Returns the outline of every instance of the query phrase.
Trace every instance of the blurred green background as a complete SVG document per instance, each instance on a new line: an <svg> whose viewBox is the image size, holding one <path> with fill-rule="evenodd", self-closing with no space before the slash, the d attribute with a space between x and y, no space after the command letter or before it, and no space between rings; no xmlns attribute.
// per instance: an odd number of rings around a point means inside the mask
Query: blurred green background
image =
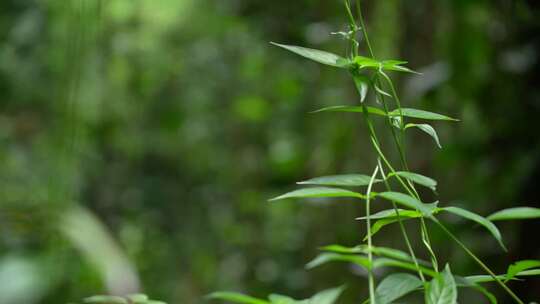
<svg viewBox="0 0 540 304"><path fill-rule="evenodd" d="M341 1L305 0L286 1L226 0L2 0L0 10L0 304L68 303L96 293L125 293L141 290L168 303L203 303L203 295L216 290L236 290L262 296L273 291L301 298L321 289L348 284L342 303L358 302L367 290L364 275L346 265L328 265L308 272L303 265L317 254L317 247L334 243L356 245L365 233L363 224L353 218L362 215L363 206L348 200L268 203L266 199L294 188L296 180L336 173L371 173L375 159L359 116L345 113L307 114L312 110L325 106L357 103L354 88L346 73L310 62L269 45L269 41L302 45L344 54L345 42L329 33L345 29L346 19ZM435 111L462 119L459 124L435 123L444 149L438 149L426 134L412 130L406 138L411 169L439 180L439 200L485 214L507 207L525 205L540 207L540 142L538 122L540 115L540 5L537 1L399 0L366 1L364 10L376 54L381 58L404 59L424 76L394 75L405 105ZM483 230L450 216L446 219L453 230L500 273L515 259L540 258L539 222L501 223L500 227L510 251L506 255ZM457 274L482 273L474 263L447 240L435 226L430 229L442 262L451 260ZM510 283L527 301L540 299L540 280ZM374 242L403 248L403 242L394 226L381 232ZM484 303L484 299L466 292L467 303ZM413 239L422 257L427 257L418 239ZM392 143L387 135L382 144L390 151ZM407 227L414 234L419 227L411 223ZM426 191L426 199L437 199Z"/></svg>

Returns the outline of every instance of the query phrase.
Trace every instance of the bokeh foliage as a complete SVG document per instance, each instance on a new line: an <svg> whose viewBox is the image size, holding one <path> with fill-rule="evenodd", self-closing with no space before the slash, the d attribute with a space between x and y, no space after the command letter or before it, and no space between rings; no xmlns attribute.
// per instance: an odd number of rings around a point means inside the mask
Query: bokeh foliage
<svg viewBox="0 0 540 304"><path fill-rule="evenodd" d="M355 103L352 83L334 71L293 57L270 45L268 41L290 42L343 53L345 42L329 33L346 29L341 1L328 1L94 0L5 0L0 3L0 165L0 282L0 303L66 303L92 294L109 292L130 293L140 288L155 298L174 303L198 303L203 295L215 289L249 290L253 295L276 291L301 298L320 290L346 282L349 287L342 298L352 303L358 290L366 290L354 273L332 266L308 272L302 266L316 254L315 247L335 243L354 245L364 233L360 224L349 220L351 214L361 215L361 205L320 201L310 205L267 203L267 199L290 188L290 183L314 176L368 171L373 156L363 144L366 134L354 114L305 114L319 107ZM402 77L399 88L407 105L439 111L461 119L460 124L436 125L444 149L438 151L430 139L419 131L409 139L411 169L438 179L441 198L483 213L515 205L539 206L540 146L536 122L540 113L540 90L537 85L540 67L540 13L536 1L403 1L366 1L368 22L379 56L406 59L411 67L424 73L423 77ZM531 231L539 231L539 223L501 225L513 259L539 258L539 243L531 240ZM480 228L460 236L501 271L509 261L500 261L497 247ZM448 259L463 261L455 272L477 269L462 253L450 247L435 228L435 244ZM540 283L532 279L517 291L533 300ZM394 230L380 232L387 244L402 245ZM469 230L466 222L454 222L454 231Z"/></svg>

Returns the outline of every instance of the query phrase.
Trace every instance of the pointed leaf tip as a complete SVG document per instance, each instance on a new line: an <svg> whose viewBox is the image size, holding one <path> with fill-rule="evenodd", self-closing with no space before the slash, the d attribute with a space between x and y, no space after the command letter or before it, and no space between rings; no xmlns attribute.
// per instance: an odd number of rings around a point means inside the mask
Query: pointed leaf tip
<svg viewBox="0 0 540 304"><path fill-rule="evenodd" d="M517 207L511 208L501 210L494 213L488 216L487 218L492 221L509 220L520 220L540 218L540 208L526 207Z"/></svg>
<svg viewBox="0 0 540 304"><path fill-rule="evenodd" d="M290 198L318 198L339 197L364 198L366 197L359 193L343 189L338 188L326 187L315 187L311 188L305 188L292 191L271 199L268 201L273 201L285 199Z"/></svg>
<svg viewBox="0 0 540 304"><path fill-rule="evenodd" d="M451 207L446 207L441 209L475 222L484 227L488 230L497 241L504 251L507 251L507 249L503 242L501 234L499 230L490 220L468 210L457 207L449 206Z"/></svg>
<svg viewBox="0 0 540 304"><path fill-rule="evenodd" d="M442 149L438 135L436 131L431 125L427 124L418 124L410 123L405 126L405 129L412 127L415 127L419 129L427 134L432 137L438 147L438 148Z"/></svg>
<svg viewBox="0 0 540 304"><path fill-rule="evenodd" d="M509 266L507 272L506 276L505 281L506 282L514 278L520 272L534 268L539 268L540 266L540 260L522 260L514 263Z"/></svg>
<svg viewBox="0 0 540 304"><path fill-rule="evenodd" d="M457 304L457 286L454 277L451 272L448 263L444 270L440 275L435 277L429 284L426 296L426 304Z"/></svg>
<svg viewBox="0 0 540 304"><path fill-rule="evenodd" d="M410 108L402 108L400 109L396 109L389 113L390 116L403 116L413 118L429 120L433 120L454 121L459 121L459 120L448 116L428 111L418 109Z"/></svg>
<svg viewBox="0 0 540 304"><path fill-rule="evenodd" d="M433 213L436 208L431 204L425 204L417 199L407 194L397 192L393 192L389 191L391 192L386 192L380 193L377 195L387 200L393 201L398 204L408 207L415 210L419 210L424 216L429 217L433 217Z"/></svg>
<svg viewBox="0 0 540 304"><path fill-rule="evenodd" d="M243 304L270 304L269 302L249 296L245 295L241 293L234 292L218 291L219 292L214 292L206 296L209 299L211 299L227 301L234 303Z"/></svg>
<svg viewBox="0 0 540 304"><path fill-rule="evenodd" d="M398 171L394 173L390 173L388 176L389 177L397 175L417 184L430 188L432 191L436 191L437 183L438 182L429 177L420 174L407 171Z"/></svg>
<svg viewBox="0 0 540 304"><path fill-rule="evenodd" d="M310 59L319 63L331 66L343 68L347 67L350 63L350 61L342 57L332 53L324 51L303 47L291 45L282 44L273 42L269 42L273 45L280 47L303 57Z"/></svg>
<svg viewBox="0 0 540 304"><path fill-rule="evenodd" d="M343 174L341 175L334 175L318 177L303 181L297 183L297 184L310 185L333 186L343 186L347 187L358 186L365 186L369 184L370 180L370 176L365 175L361 174ZM379 182L382 180L375 180L375 182Z"/></svg>

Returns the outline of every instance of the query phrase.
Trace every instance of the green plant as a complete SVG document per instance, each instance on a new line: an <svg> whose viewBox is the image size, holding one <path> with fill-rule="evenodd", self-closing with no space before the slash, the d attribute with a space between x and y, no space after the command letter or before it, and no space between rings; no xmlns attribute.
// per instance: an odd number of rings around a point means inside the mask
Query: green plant
<svg viewBox="0 0 540 304"><path fill-rule="evenodd" d="M131 294L121 297L122 296L101 295L97 295L86 298L83 301L83 303L94 304L167 304L161 301L151 300L146 294Z"/></svg>
<svg viewBox="0 0 540 304"><path fill-rule="evenodd" d="M480 284L495 281L517 303L525 303L505 284L508 280L527 276L540 275L540 261L534 260L519 261L509 266L506 274L497 275L436 217L442 213L450 213L464 218L484 227L496 240L502 249L506 250L502 237L493 221L540 218L540 209L520 207L503 210L486 217L458 207L444 206L438 202L429 204L424 203L416 187L423 186L435 191L438 183L432 178L409 171L404 143L407 129L417 128L431 136L440 148L440 143L435 129L430 124L408 122L409 119L422 120L459 121L445 115L402 106L389 72L417 73L405 66L406 61L376 59L363 19L359 0L356 0L356 18L349 2L344 1L349 23L349 32L338 32L349 42L348 57L342 57L328 52L296 46L272 43L277 46L322 64L342 69L351 75L359 95L359 106L334 106L321 109L314 112L347 112L360 113L369 133L370 142L377 155L377 160L371 175L353 174L318 177L298 183L310 187L299 189L271 199L272 201L293 198L327 198L346 197L358 199L365 203L365 215L357 220L365 220L367 232L365 243L354 247L332 245L322 248L323 252L307 265L309 269L333 261L353 263L365 269L368 275L369 297L364 303L388 304L412 292L423 291L425 303L452 304L458 301L458 288L472 288L484 294L491 303L497 303L497 298ZM442 267L430 238L428 220L438 227L487 273L487 275L461 276L453 274L449 262ZM319 293L310 299L298 300L279 295L270 295L266 301L237 293L225 292L215 292L208 297L237 303L258 304L282 304L305 303L330 304L336 301L343 288L339 287ZM397 223L408 252L373 245L373 237L383 226ZM382 148L372 120L375 116L383 118L391 132L392 139L399 156L399 165L394 165ZM430 258L428 262L418 259L403 222L412 219L418 220L422 242ZM417 275L395 272L385 277L377 285L374 270L381 267L391 267L411 271ZM371 204L376 198L390 203L391 208L371 215ZM361 33L367 49L368 56L359 56L357 33ZM369 106L367 100L369 90L380 106ZM359 193L345 188L366 187L365 191ZM374 192L376 186L383 188L383 192Z"/></svg>

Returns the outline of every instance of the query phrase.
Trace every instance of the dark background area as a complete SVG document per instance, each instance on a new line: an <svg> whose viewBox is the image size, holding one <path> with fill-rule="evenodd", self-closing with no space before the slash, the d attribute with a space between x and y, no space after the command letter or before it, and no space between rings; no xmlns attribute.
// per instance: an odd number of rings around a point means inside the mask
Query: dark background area
<svg viewBox="0 0 540 304"><path fill-rule="evenodd" d="M317 254L317 247L330 244L358 245L365 227L353 219L363 214L362 205L346 199L267 203L267 199L295 188L294 183L309 177L342 173L371 173L375 159L359 116L348 113L307 114L324 106L356 104L354 87L346 73L299 58L270 45L269 41L295 44L345 54L346 42L329 33L346 29L347 20L341 1L148 0L2 0L0 10L0 303L68 303L96 293L125 293L138 289L169 303L203 303L203 295L216 290L238 290L262 297L273 291L301 298L323 289L347 283L343 303L359 302L368 289L364 278L346 265L328 265L308 272L303 266ZM434 123L444 148L439 150L427 135L413 130L408 134L407 147L411 170L433 177L439 182L439 197L426 192L424 197L460 206L485 215L510 206L540 206L540 142L538 122L540 115L540 13L537 1L389 0L364 2L368 28L378 58L404 59L424 76L393 74L405 106L440 112L461 119L459 123ZM539 221L498 223L510 252L504 253L484 230L451 216L442 218L460 238L501 274L515 260L540 258ZM451 261L456 274L481 274L481 270L435 226L429 226L441 262ZM540 279L509 284L527 301L540 300ZM396 226L380 231L374 243L404 248ZM466 303L483 303L477 294L463 292ZM426 258L420 239L412 239L422 258ZM389 134L384 133L383 147L392 150ZM417 224L407 224L410 233L417 232ZM496 286L488 287L508 302Z"/></svg>

